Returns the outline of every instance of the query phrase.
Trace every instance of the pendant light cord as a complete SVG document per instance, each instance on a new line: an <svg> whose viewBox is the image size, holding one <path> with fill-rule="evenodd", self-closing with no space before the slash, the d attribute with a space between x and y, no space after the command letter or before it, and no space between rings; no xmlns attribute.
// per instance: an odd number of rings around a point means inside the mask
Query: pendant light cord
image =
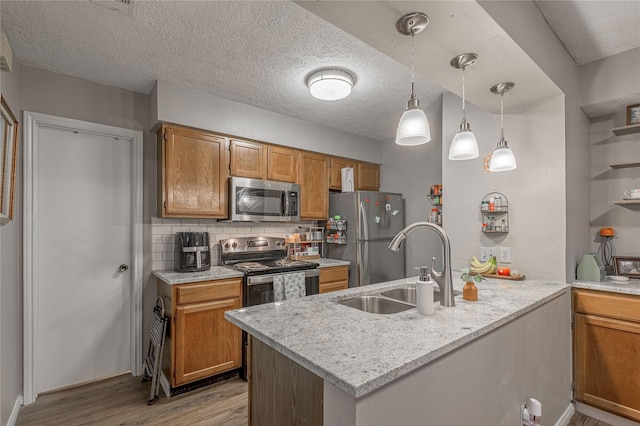
<svg viewBox="0 0 640 426"><path fill-rule="evenodd" d="M411 98L415 98L414 85L414 68L415 57L414 36L414 30L411 30Z"/></svg>
<svg viewBox="0 0 640 426"><path fill-rule="evenodd" d="M500 138L501 136L501 143L504 139L503 124L503 94L505 93L501 93L501 119L500 123L501 129Z"/></svg>
<svg viewBox="0 0 640 426"><path fill-rule="evenodd" d="M463 121L466 121L465 99L465 68L466 67L462 66L462 107L463 117Z"/></svg>

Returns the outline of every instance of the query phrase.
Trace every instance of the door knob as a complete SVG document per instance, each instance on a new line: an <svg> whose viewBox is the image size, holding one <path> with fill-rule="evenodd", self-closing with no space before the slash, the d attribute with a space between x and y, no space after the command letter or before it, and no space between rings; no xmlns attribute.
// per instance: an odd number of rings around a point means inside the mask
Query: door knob
<svg viewBox="0 0 640 426"><path fill-rule="evenodd" d="M124 264L121 264L118 269L120 273L121 272L124 272L128 270L128 265Z"/></svg>

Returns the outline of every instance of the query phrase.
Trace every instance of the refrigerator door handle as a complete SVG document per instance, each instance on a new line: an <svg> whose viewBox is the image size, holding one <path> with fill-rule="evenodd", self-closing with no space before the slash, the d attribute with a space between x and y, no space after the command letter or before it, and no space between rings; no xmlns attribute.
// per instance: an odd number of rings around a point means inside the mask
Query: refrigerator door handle
<svg viewBox="0 0 640 426"><path fill-rule="evenodd" d="M366 216L365 207L363 202L360 202L359 211L360 209L360 218L361 224L360 222L361 232L361 237L364 241L369 240L368 225Z"/></svg>
<svg viewBox="0 0 640 426"><path fill-rule="evenodd" d="M360 213L362 236L363 240L360 245L361 245L361 252L360 273L361 280L359 284L368 284L370 280L368 276L369 271L368 260L369 256L368 229L368 225L366 216L364 203L361 202L359 207Z"/></svg>

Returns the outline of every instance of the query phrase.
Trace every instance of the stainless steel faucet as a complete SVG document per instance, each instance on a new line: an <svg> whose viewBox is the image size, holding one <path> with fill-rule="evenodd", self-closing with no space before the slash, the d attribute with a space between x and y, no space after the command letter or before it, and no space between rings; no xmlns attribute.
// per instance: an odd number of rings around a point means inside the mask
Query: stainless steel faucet
<svg viewBox="0 0 640 426"><path fill-rule="evenodd" d="M455 306L451 269L450 241L446 233L443 228L435 224L427 222L417 222L408 226L397 234L387 248L397 252L400 248L411 231L417 228L426 227L437 233L442 241L444 248L443 271L436 271L435 266L435 257L432 258L431 267L442 296L440 304L444 306L451 307Z"/></svg>

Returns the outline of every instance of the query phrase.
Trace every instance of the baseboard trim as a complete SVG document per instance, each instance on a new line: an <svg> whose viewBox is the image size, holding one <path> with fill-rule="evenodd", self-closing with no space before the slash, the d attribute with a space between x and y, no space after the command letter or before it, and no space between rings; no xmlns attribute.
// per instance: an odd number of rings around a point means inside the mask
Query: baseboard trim
<svg viewBox="0 0 640 426"><path fill-rule="evenodd" d="M23 397L22 395L18 395L15 402L7 423L7 426L14 426L17 421L18 416L19 412L20 409L23 404Z"/></svg>
<svg viewBox="0 0 640 426"><path fill-rule="evenodd" d="M565 410L562 415L557 421L554 426L566 426L568 425L570 420L575 413L576 411L575 407L573 403L569 403L569 404Z"/></svg>
<svg viewBox="0 0 640 426"><path fill-rule="evenodd" d="M638 422L625 418L616 415L599 409L589 405L579 402L575 402L575 407L576 411L600 421L613 425L618 426L639 426L640 424Z"/></svg>

